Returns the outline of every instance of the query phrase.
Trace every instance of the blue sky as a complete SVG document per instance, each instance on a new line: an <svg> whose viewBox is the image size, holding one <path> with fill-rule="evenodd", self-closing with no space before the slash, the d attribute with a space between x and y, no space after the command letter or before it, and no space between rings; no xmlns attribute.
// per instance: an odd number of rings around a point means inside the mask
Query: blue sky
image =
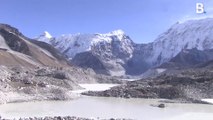
<svg viewBox="0 0 213 120"><path fill-rule="evenodd" d="M211 17L213 14L213 0L0 0L0 22L9 24L16 27L25 35L32 38L40 35L43 31L47 31L54 36L58 36L62 34L87 33L106 33L117 29L121 29L125 31L136 43L145 43L150 42L156 39L158 35L162 33L167 30L170 26L178 21L184 21L188 19L192 19L204 17ZM195 13L195 8L196 2L202 2L207 12L208 13L200 15Z"/></svg>

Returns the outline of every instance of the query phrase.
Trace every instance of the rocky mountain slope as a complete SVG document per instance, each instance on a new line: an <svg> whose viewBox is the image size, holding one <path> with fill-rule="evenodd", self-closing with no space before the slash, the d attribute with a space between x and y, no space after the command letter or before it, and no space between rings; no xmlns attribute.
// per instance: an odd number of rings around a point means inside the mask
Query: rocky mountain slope
<svg viewBox="0 0 213 120"><path fill-rule="evenodd" d="M1 88L0 89L0 103L15 102L27 101L32 100L39 100L62 99L70 99L74 97L68 92L71 90L80 88L75 80L76 76L72 79L65 77L65 73L61 72L57 69L62 68L69 65L67 61L63 57L63 55L54 48L47 43L39 42L33 43L30 39L26 37L22 34L15 28L5 24L0 24L0 75Z"/></svg>
<svg viewBox="0 0 213 120"><path fill-rule="evenodd" d="M170 60L169 61L162 64L157 68L175 69L179 69L190 68L198 66L200 64L204 64L206 62L213 60L213 49L203 50L204 51L200 50L196 49L198 48L195 48L191 49L184 49L174 57Z"/></svg>
<svg viewBox="0 0 213 120"><path fill-rule="evenodd" d="M126 62L126 61L132 57L133 47L133 43L131 39L121 30L117 30L106 34L85 34L63 35L57 38L52 38L46 37L50 35L46 32L38 38L36 38L40 41L43 41L48 43L52 45L68 57L73 64L86 68L91 68L98 73L101 73L113 75L121 75L125 74L125 70L123 66ZM97 60L99 65L97 67L96 64Z"/></svg>
<svg viewBox="0 0 213 120"><path fill-rule="evenodd" d="M158 36L155 41L147 44L137 44L132 41L130 37L120 30L111 32L106 34L81 34L67 35L63 35L59 37L52 37L49 33L45 32L45 34L36 39L43 41L53 45L56 48L68 57L70 61L79 66L86 68L91 68L98 73L102 73L110 75L115 75L119 76L124 75L140 75L145 72L149 69L160 65L163 63L167 62L177 55L185 49L191 49L195 48L202 51L204 50L208 50L213 48L213 38L212 34L213 20L212 18L207 18L209 19L193 20L187 21L183 23L175 23L172 27L162 34ZM92 63L91 59L95 59L98 63L99 67L94 67L95 62ZM86 64L87 62L91 64Z"/></svg>
<svg viewBox="0 0 213 120"><path fill-rule="evenodd" d="M166 69L158 69L163 66L167 68L169 67L171 68L183 66L186 67L192 66L212 59L211 55L212 55L211 49L213 48L213 38L212 33L213 33L212 29L213 25L213 18L207 18L209 19L193 20L187 21L183 23L177 23L172 26L165 32L158 36L156 40L153 42L146 44L142 44L140 45L136 44L136 47L134 47L133 57L131 58L129 62L135 66L139 65L146 69L143 73L143 75L147 76L147 72L148 73L150 77L150 70L151 74L156 73L160 73Z"/></svg>
<svg viewBox="0 0 213 120"><path fill-rule="evenodd" d="M212 37L213 29L212 31L213 23L213 19L211 18L207 18L209 19L193 20L187 21L183 23L177 23L174 25L169 29L158 37L153 43L152 48L153 50L149 59L154 63L155 63L157 59L157 64L161 64L164 62L169 60L175 56L184 49L191 49L196 48L199 50L205 50L212 49L213 47L213 35Z"/></svg>
<svg viewBox="0 0 213 120"><path fill-rule="evenodd" d="M18 102L36 100L62 100L71 99L75 97L75 95L71 93L71 90L80 89L79 83L112 83L110 82L120 83L120 81L114 78L106 76L100 75L96 75L92 69L83 69L76 67L72 66L68 61L65 56L52 46L44 42L37 41L26 37L14 27L4 24L0 24L0 80L1 85L0 90L0 103L14 102Z"/></svg>
<svg viewBox="0 0 213 120"><path fill-rule="evenodd" d="M62 58L62 54L57 53L57 50L51 46L45 43L41 42L36 42L35 45L33 41L32 43L31 40L26 37L23 36L17 29L10 26L9 25L1 24L0 27L0 39L1 43L0 48L0 65L14 66L18 65L33 68L31 67L46 66L65 66L69 65L67 61L66 60ZM45 45L45 47L39 47L43 45Z"/></svg>
<svg viewBox="0 0 213 120"><path fill-rule="evenodd" d="M134 98L153 98L168 99L169 102L198 103L207 103L200 100L206 98L211 99L212 99L213 97L213 83L212 68L210 69L204 69L198 68L196 69L191 69L179 70L170 74L171 73L166 73L156 77L152 78L141 79L141 80L127 82L127 84L124 84L120 86L114 87L109 90L99 92L95 92L91 91L83 93L84 95L95 96L113 97Z"/></svg>
<svg viewBox="0 0 213 120"><path fill-rule="evenodd" d="M192 68L190 69L197 68L205 66L207 68L211 68L211 62L213 59L213 49L201 50L196 49L198 48L194 48L192 49L184 49L174 57L167 62L163 63L160 65L156 67L152 68L145 72L142 76L143 78L154 77L161 75L165 73L174 73L178 70L182 70Z"/></svg>

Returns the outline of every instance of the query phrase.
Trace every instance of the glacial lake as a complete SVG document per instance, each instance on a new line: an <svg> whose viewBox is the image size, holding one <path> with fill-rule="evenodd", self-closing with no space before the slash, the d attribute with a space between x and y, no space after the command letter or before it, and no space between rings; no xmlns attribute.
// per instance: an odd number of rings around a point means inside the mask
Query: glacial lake
<svg viewBox="0 0 213 120"><path fill-rule="evenodd" d="M151 104L157 105L159 100L153 99L130 99L114 98L98 97L94 97L82 96L80 98L68 101L47 101L35 102L13 103L0 105L0 115L4 118L34 117L55 116L76 116L81 117L92 118L96 119L99 117L100 119L105 118L127 118L139 120L213 120L213 105L191 104L177 104L167 103L165 108L160 108L151 106Z"/></svg>

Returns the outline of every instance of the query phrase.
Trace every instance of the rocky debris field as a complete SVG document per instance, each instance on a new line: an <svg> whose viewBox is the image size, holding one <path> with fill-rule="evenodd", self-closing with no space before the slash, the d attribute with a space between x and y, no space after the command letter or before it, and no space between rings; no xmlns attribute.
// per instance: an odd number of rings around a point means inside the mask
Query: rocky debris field
<svg viewBox="0 0 213 120"><path fill-rule="evenodd" d="M26 118L20 118L17 120L130 120L132 119L117 118L104 119L96 118L84 118L71 116L67 116L63 117L59 116L54 116L56 117L36 117L30 118L32 117ZM12 120L10 119L5 119L0 117L0 120ZM12 119L15 120L17 119Z"/></svg>
<svg viewBox="0 0 213 120"><path fill-rule="evenodd" d="M96 96L113 97L134 98L148 98L167 99L178 102L187 103L207 103L200 100L206 98L213 98L213 71L209 69L189 69L187 70L182 70L181 72L173 74L164 74L155 78L141 79L143 80L133 81L127 82L127 83L120 86L114 87L109 90L108 90L101 92L97 92L91 91L83 93L81 93L85 95Z"/></svg>
<svg viewBox="0 0 213 120"><path fill-rule="evenodd" d="M107 83L116 82L118 83L119 81L110 77L107 77L99 75L95 75L92 71L79 69L74 67L70 68L56 67L38 67L34 69L23 67L12 67L0 66L0 103L19 102L29 101L36 100L65 100L72 99L76 97L77 96L70 92L73 90L82 89L78 84L81 83L95 83L99 82L102 83L106 82Z"/></svg>

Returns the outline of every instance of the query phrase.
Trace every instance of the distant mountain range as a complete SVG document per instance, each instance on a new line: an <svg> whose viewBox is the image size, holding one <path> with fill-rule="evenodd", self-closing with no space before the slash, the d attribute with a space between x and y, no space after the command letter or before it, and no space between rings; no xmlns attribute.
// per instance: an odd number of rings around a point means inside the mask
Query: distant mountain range
<svg viewBox="0 0 213 120"><path fill-rule="evenodd" d="M109 33L103 34L98 33L94 34L73 34L63 35L59 37L53 37L47 32L37 38L38 41L42 41L50 44L60 51L64 55L68 58L71 64L85 68L91 68L97 73L119 76L126 75L140 75L142 74L151 68L161 66L165 66L169 67L174 66L194 66L194 65L212 60L211 53L212 55L211 49L213 49L213 21L212 17L207 19L197 20L193 20L187 21L183 23L177 23L175 24L165 32L158 36L157 39L150 43L146 44L140 44L134 43L130 37L126 35L124 31L120 30L113 31ZM186 54L188 52L191 54Z"/></svg>
<svg viewBox="0 0 213 120"><path fill-rule="evenodd" d="M213 58L213 19L203 19L201 20L194 20L183 23L177 23L161 35L153 42L145 44L138 44L133 42L132 39L121 30L113 31L109 33L103 34L98 33L94 34L85 34L63 35L59 37L52 37L47 31L35 39L31 39L24 36L18 29L6 24L0 24L0 87L0 103L19 101L42 100L66 100L71 98L70 90L80 89L79 83L126 83L124 86L116 87L102 93L92 93L91 95L130 97L154 98L181 99L192 102L198 102L193 100L204 98L212 98L212 80ZM135 78L147 78L133 82L122 81L121 78ZM18 97L13 99L14 94ZM11 93L13 94L11 98Z"/></svg>
<svg viewBox="0 0 213 120"><path fill-rule="evenodd" d="M124 66L128 60L132 57L134 49L132 40L121 30L117 30L106 34L82 34L66 35L62 35L62 36L58 38L51 37L51 38L47 37L49 33L46 32L38 38L39 41L43 41L48 43L52 45L62 53L68 57L72 64L74 64L81 67L88 68L93 68L97 73L101 73L113 75L124 75L125 71Z"/></svg>

